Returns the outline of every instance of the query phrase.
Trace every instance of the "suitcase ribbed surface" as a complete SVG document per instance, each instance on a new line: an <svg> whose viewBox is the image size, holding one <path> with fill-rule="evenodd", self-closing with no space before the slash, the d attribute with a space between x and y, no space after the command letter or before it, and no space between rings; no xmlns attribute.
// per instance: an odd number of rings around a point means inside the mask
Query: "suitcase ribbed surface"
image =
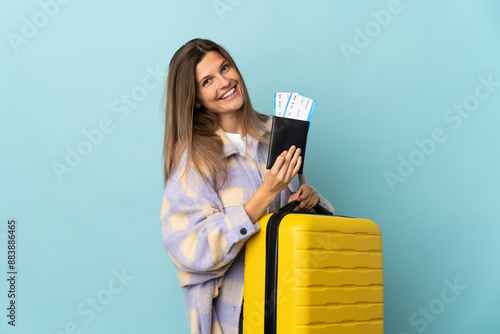
<svg viewBox="0 0 500 334"><path fill-rule="evenodd" d="M305 214L288 214L280 221L278 233L277 282L276 295L276 334L383 334L383 294L382 243L380 230L376 224L370 220ZM263 274L261 250L256 250L263 245L260 233L247 243L245 281L245 309L244 334L265 333L260 325L259 315L264 313L264 297L260 281ZM266 221L260 221L262 230L265 231Z"/></svg>

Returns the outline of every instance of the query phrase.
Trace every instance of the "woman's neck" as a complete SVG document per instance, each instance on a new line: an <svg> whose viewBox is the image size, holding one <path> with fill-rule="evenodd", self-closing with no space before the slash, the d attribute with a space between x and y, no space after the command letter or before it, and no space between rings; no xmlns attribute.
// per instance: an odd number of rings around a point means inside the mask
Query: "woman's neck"
<svg viewBox="0 0 500 334"><path fill-rule="evenodd" d="M224 115L219 114L219 124L222 129L226 132L231 133L235 133L239 134L243 137L244 136L243 131L241 124L241 120L240 113L233 113L229 114L222 114Z"/></svg>

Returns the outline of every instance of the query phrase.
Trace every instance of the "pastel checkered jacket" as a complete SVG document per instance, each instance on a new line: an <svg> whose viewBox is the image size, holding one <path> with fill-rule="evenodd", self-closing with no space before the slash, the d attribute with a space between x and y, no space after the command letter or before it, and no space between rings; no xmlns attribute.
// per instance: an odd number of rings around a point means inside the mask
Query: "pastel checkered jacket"
<svg viewBox="0 0 500 334"><path fill-rule="evenodd" d="M185 302L186 313L192 333L201 334L237 334L243 294L245 256L243 247L245 242L260 229L258 223L251 222L243 206L252 196L262 183L267 171L266 166L268 148L254 139L247 141L247 150L253 151L256 161L252 160L246 153L240 153L237 148L227 137L221 128L218 132L224 144L223 149L227 164L227 181L220 191L216 193L209 183L209 179L202 178L192 163L188 164L186 172L182 173L185 163L179 163L179 170L174 171L165 188L161 211L162 233L164 245L176 267ZM304 177L295 177L268 208L266 213L274 212L287 203L290 195L298 190L300 184L306 182ZM330 204L320 196L322 205L333 210Z"/></svg>

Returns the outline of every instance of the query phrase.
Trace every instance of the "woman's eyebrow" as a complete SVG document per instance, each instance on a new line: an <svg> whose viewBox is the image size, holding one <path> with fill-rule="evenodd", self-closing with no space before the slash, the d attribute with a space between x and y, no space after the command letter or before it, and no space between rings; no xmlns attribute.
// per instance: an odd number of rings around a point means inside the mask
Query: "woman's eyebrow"
<svg viewBox="0 0 500 334"><path fill-rule="evenodd" d="M219 69L223 69L221 68L228 62L225 58L221 63Z"/></svg>
<svg viewBox="0 0 500 334"><path fill-rule="evenodd" d="M225 59L224 59L221 63L219 67L219 70L221 70L223 66L227 63L229 62ZM213 75L208 75L204 77L199 81L199 83L197 84L201 85L207 77L208 78L212 76Z"/></svg>
<svg viewBox="0 0 500 334"><path fill-rule="evenodd" d="M199 85L203 85L202 84L205 80L206 79L210 77L212 75L208 75L204 77L198 82Z"/></svg>

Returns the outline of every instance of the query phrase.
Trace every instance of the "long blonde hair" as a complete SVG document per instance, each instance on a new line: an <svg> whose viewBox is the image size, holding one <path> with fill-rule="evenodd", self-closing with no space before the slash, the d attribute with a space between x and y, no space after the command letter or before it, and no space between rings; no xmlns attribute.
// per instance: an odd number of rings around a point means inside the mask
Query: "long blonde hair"
<svg viewBox="0 0 500 334"><path fill-rule="evenodd" d="M240 78L239 84L243 94L244 102L242 106L242 131L268 146L267 140L259 133L259 129L266 132L265 122L267 116L256 112L253 108L243 79L234 61L227 51L219 45L209 40L201 39L193 39L185 44L175 53L170 62L167 79L166 96L166 113L163 151L164 183L165 185L178 165L182 156L187 153L186 167L190 159L200 174L205 177L211 176L212 187L217 190L227 181L226 161L224 157L222 139L215 133L219 126L218 115L202 107L195 108L196 92L196 66L208 52L213 51L219 52L237 72Z"/></svg>

